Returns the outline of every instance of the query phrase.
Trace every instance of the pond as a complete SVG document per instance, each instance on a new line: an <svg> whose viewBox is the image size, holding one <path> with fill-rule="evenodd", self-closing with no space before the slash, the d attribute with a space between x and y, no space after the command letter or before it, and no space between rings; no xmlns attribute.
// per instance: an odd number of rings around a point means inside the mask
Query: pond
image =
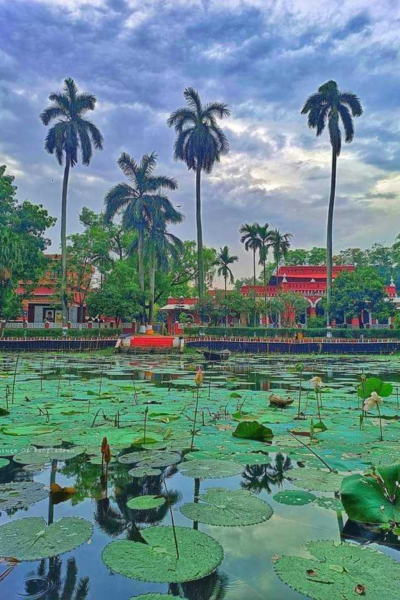
<svg viewBox="0 0 400 600"><path fill-rule="evenodd" d="M343 477L399 462L399 401L400 373L397 357L353 357L307 356L297 357L233 356L225 363L206 363L201 355L165 356L114 356L96 355L2 354L0 369L0 521L0 577L0 599L103 600L107 599L162 598L159 594L191 600L277 599L379 597L371 579L370 559L388 600L400 597L397 575L400 571L400 530L396 522L373 528L349 519L339 497ZM380 406L382 421L374 409L360 418L362 402L357 391L364 377L377 376L394 387ZM285 409L270 405L270 396L294 400ZM360 574L358 549L367 544L364 573ZM110 461L105 464L101 448L105 436L110 449ZM201 363L204 371L203 383L196 388L195 373ZM248 437L248 425L258 422L258 433ZM320 376L322 385L316 393L311 379Z"/></svg>

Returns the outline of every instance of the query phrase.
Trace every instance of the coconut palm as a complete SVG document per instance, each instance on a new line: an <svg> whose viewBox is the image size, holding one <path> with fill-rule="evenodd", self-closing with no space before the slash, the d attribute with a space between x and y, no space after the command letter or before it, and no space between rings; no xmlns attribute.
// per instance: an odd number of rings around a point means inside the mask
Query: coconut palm
<svg viewBox="0 0 400 600"><path fill-rule="evenodd" d="M179 223L182 219L181 213L175 209L164 190L176 190L178 185L175 179L161 175L155 175L154 171L157 163L157 156L154 152L149 155L144 155L138 164L128 153L122 153L118 161L118 165L129 180L129 183L125 182L120 183L109 190L105 197L105 221L110 221L118 212L122 211L122 225L124 229L138 231L137 245L139 280L140 289L144 294L145 286L144 257L144 246L145 234L151 230L153 222L158 219L171 223Z"/></svg>
<svg viewBox="0 0 400 600"><path fill-rule="evenodd" d="M227 291L227 282L228 276L232 285L234 282L234 277L231 268L228 266L239 260L238 256L234 255L230 255L229 247L226 245L220 248L220 252L217 256L217 261L216 263L218 267L218 276L222 276L224 278L225 298Z"/></svg>
<svg viewBox="0 0 400 600"><path fill-rule="evenodd" d="M252 224L248 224L246 223L241 226L239 231L242 234L240 240L244 245L245 251L252 251L253 255L253 285L256 286L256 254L260 249L261 245L261 241L259 235L259 225L256 221Z"/></svg>
<svg viewBox="0 0 400 600"><path fill-rule="evenodd" d="M79 152L83 165L88 166L92 160L93 149L102 150L104 143L103 136L97 127L89 120L85 116L88 111L94 110L96 103L95 95L84 93L79 93L76 85L73 79L69 78L64 80L64 87L62 93L53 93L48 97L52 104L43 110L40 117L44 125L49 125L53 120L57 121L49 130L45 142L45 148L48 153L54 154L61 167L65 160L63 181L61 216L61 248L62 254L61 287L62 311L63 326L66 326L68 319L67 276L66 224L67 216L67 199L69 175L70 169L77 165Z"/></svg>
<svg viewBox="0 0 400 600"><path fill-rule="evenodd" d="M341 92L336 82L331 80L318 88L317 92L308 97L302 109L301 114L308 114L308 127L316 130L316 135L320 136L328 124L329 133L332 150L331 183L327 225L327 327L330 328L330 319L329 312L331 300L332 278L332 249L333 219L336 183L337 158L341 151L341 136L340 121L342 124L345 135L345 142L349 143L353 141L354 135L354 128L353 117L361 116L363 111L359 98L353 92Z"/></svg>
<svg viewBox="0 0 400 600"><path fill-rule="evenodd" d="M270 232L270 237L268 243L268 248L272 249L274 259L276 267L276 283L277 289L279 286L279 266L282 259L286 258L288 252L290 248L290 241L293 235L289 233L282 234L279 229L275 229Z"/></svg>
<svg viewBox="0 0 400 600"><path fill-rule="evenodd" d="M225 135L217 123L217 119L230 116L230 111L225 103L214 102L203 105L197 91L192 88L186 88L183 93L188 106L178 109L171 114L167 122L169 127L174 127L176 134L176 138L174 146L174 159L184 161L189 170L196 170L196 221L197 229L198 285L199 300L203 299L204 291L203 239L202 228L201 203L201 172L210 173L215 163L220 162L221 156L229 151L229 144Z"/></svg>

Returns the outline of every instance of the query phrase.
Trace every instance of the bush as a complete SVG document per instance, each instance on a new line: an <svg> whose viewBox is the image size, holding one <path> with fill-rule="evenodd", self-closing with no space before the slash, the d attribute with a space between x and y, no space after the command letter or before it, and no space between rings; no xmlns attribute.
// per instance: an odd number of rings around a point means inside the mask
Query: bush
<svg viewBox="0 0 400 600"><path fill-rule="evenodd" d="M34 338L50 338L55 339L62 338L62 328L52 329L15 329L6 327L4 331L4 338L21 338L25 337L25 331L27 339ZM111 328L105 329L81 329L83 330L71 329L68 330L68 338L99 338L116 337L121 333L121 329Z"/></svg>
<svg viewBox="0 0 400 600"><path fill-rule="evenodd" d="M277 338L289 338L293 339L297 333L302 333L304 338L325 338L327 333L327 328L306 328L302 329L292 328L270 329L262 327L218 327L210 326L202 328L206 336L225 337L231 337L266 338L270 339ZM358 339L362 336L366 339L400 339L400 329L351 329L353 328L344 329L334 328L332 331L332 337L340 339ZM199 327L184 328L186 336L198 336L200 331Z"/></svg>

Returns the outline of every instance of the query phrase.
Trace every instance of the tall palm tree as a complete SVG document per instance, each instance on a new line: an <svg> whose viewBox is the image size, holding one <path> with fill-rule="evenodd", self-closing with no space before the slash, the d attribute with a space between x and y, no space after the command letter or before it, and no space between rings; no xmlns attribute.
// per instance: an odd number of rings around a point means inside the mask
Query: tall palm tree
<svg viewBox="0 0 400 600"><path fill-rule="evenodd" d="M58 120L49 130L45 142L45 148L48 153L54 154L61 167L65 161L62 192L61 225L61 247L62 255L61 286L63 327L67 325L68 318L67 279L66 223L67 219L67 199L69 175L70 169L77 165L79 150L83 165L88 166L92 160L93 149L102 150L104 143L103 136L97 127L89 120L85 116L88 111L94 110L96 103L95 95L84 93L79 93L76 85L72 77L64 80L63 92L53 93L48 97L52 104L43 110L40 117L44 125L49 125L52 121Z"/></svg>
<svg viewBox="0 0 400 600"><path fill-rule="evenodd" d="M269 228L269 224L265 223L264 225L258 225L258 236L260 241L259 248L259 263L263 268L264 292L265 315L267 316L267 283L266 262L268 257L268 253L269 249L268 244L270 239L271 231Z"/></svg>
<svg viewBox="0 0 400 600"><path fill-rule="evenodd" d="M275 229L270 232L270 238L268 244L268 248L272 249L274 259L276 267L276 286L278 290L279 284L279 280L278 275L280 262L284 257L285 259L290 248L290 241L293 235L289 233L282 234L279 229Z"/></svg>
<svg viewBox="0 0 400 600"><path fill-rule="evenodd" d="M227 293L227 282L228 276L232 285L234 282L234 277L231 268L228 266L239 260L238 256L234 255L230 255L229 247L226 245L220 248L220 252L217 256L217 261L216 263L218 267L218 276L223 276L224 280L225 298Z"/></svg>
<svg viewBox="0 0 400 600"><path fill-rule="evenodd" d="M252 251L253 255L253 285L256 286L256 253L260 250L261 244L259 233L259 225L256 221L252 224L248 224L246 223L241 226L239 231L242 234L240 240L244 245L246 251ZM254 305L254 326L256 326L257 315L256 312L256 290L254 289L253 297Z"/></svg>
<svg viewBox="0 0 400 600"><path fill-rule="evenodd" d="M196 214L197 236L198 274L198 289L199 299L203 299L204 291L203 239L201 208L201 172L210 173L215 163L220 162L221 156L229 152L229 144L225 135L217 123L217 118L230 117L230 111L225 103L214 102L203 105L197 91L192 88L186 88L183 94L188 106L178 109L171 114L167 122L169 127L174 127L176 134L176 138L174 146L174 159L183 161L189 170L196 170Z"/></svg>
<svg viewBox="0 0 400 600"><path fill-rule="evenodd" d="M166 229L167 222L164 220L155 220L152 224L144 243L144 253L147 258L149 267L149 284L150 290L149 313L149 323L152 323L154 314L155 294L155 279L157 268L165 272L173 264L177 264L184 249L184 244L179 238Z"/></svg>
<svg viewBox="0 0 400 600"><path fill-rule="evenodd" d="M259 225L256 221L252 224L248 224L246 223L241 226L239 232L242 234L240 240L244 245L245 251L252 251L253 255L253 285L256 286L256 255L260 248L261 244L259 234Z"/></svg>
<svg viewBox="0 0 400 600"><path fill-rule="evenodd" d="M341 136L340 121L342 124L345 135L345 142L350 143L354 138L354 128L353 117L361 116L363 111L360 99L353 92L341 92L336 82L331 80L318 88L317 92L308 97L302 109L301 114L308 114L308 127L316 130L316 135L320 136L328 124L332 152L331 173L331 183L327 225L327 326L330 330L330 311L332 280L332 251L333 219L336 183L337 158L341 151Z"/></svg>
<svg viewBox="0 0 400 600"><path fill-rule="evenodd" d="M122 226L126 229L136 230L138 234L137 246L139 279L140 289L144 294L145 288L144 255L144 241L146 232L150 231L156 217L170 223L179 223L182 219L181 213L175 209L164 190L176 190L178 185L175 179L161 175L155 175L154 171L157 163L157 156L154 152L149 155L144 155L138 164L128 153L122 153L118 161L118 165L129 180L129 183L125 182L120 183L109 190L105 197L105 221L110 221L118 212L122 211Z"/></svg>

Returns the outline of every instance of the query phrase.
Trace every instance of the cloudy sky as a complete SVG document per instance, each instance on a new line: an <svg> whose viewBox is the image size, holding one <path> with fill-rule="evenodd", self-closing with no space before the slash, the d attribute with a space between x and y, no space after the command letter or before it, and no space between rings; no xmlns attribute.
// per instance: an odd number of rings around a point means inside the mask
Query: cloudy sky
<svg viewBox="0 0 400 600"><path fill-rule="evenodd" d="M400 230L400 3L396 0L155 0L0 0L0 159L17 178L20 198L43 204L59 218L62 170L44 150L45 129L38 117L51 91L60 91L64 77L73 77L81 90L96 94L99 104L91 116L105 136L105 151L96 153L89 168L78 166L71 172L68 232L78 229L77 215L83 205L100 212L107 189L123 178L115 162L123 150L137 158L154 150L159 154L160 172L177 177L180 189L171 196L187 217L177 231L182 238L194 240L194 175L181 163L174 163L172 156L174 133L165 125L169 112L184 104L182 93L186 86L196 87L204 101L222 100L230 106L233 116L222 123L232 150L203 182L204 235L206 244L228 245L242 258L236 274L248 274L251 262L239 246L238 229L242 222L261 221L294 234L293 243L298 248L324 244L330 169L330 145L326 134L317 140L300 112L304 99L326 80L334 78L342 89L349 89L360 95L365 113L356 123L355 142L345 146L339 160L335 236L335 252L347 246L367 246L376 241L391 244ZM53 248L58 249L58 226L52 230Z"/></svg>

